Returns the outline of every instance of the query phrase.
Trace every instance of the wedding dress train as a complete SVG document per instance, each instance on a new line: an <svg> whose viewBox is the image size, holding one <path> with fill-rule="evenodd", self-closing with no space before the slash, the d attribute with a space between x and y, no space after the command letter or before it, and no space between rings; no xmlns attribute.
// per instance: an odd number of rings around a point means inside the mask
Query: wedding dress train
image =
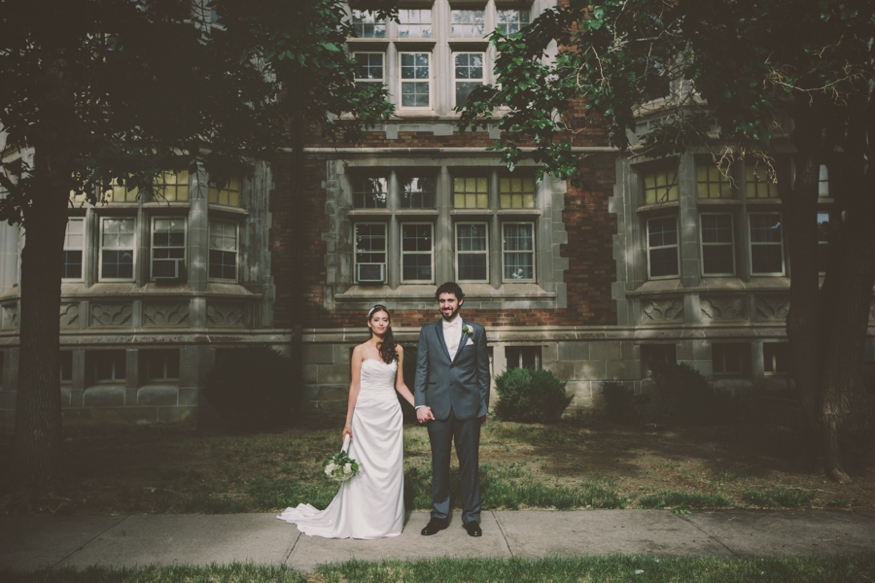
<svg viewBox="0 0 875 583"><path fill-rule="evenodd" d="M295 508L288 508L277 518L296 525L306 535L330 538L347 538L368 539L397 536L401 533L404 518L403 485L403 451L402 414L394 386L398 366L397 361L387 365L382 360L368 359L362 363L360 390L352 418L352 438L348 454L360 464L359 474L341 484L338 493L328 507L321 511L308 504L300 504Z"/></svg>

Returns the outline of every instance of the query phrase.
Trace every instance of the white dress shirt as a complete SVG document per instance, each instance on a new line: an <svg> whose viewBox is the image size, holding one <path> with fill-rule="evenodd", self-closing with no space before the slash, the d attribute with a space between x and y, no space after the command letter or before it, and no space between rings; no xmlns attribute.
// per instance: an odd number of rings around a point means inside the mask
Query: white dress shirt
<svg viewBox="0 0 875 583"><path fill-rule="evenodd" d="M452 321L442 320L444 337L451 360L454 359L458 350L462 334L462 318L458 316Z"/></svg>

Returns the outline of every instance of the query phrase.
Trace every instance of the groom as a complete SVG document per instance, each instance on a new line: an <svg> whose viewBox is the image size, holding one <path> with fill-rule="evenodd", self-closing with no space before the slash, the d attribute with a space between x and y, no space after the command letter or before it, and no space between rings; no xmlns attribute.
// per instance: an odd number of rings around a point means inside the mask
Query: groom
<svg viewBox="0 0 875 583"><path fill-rule="evenodd" d="M442 317L440 321L423 326L420 332L414 393L417 418L421 424L427 422L432 454L432 492L433 504L430 521L421 531L421 535L432 535L448 527L450 510L450 484L449 475L451 443L455 443L460 466L463 513L462 524L470 536L478 537L482 535L480 523L481 500L479 478L479 451L480 429L487 413L489 397L490 379L486 335L483 326L464 320L458 313L465 299L461 288L452 281L440 286L435 293Z"/></svg>

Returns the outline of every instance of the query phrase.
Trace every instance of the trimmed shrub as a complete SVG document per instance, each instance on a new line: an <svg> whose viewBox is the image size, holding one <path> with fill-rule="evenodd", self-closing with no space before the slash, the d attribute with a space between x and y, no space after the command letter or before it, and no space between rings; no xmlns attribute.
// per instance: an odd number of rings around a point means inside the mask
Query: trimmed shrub
<svg viewBox="0 0 875 583"><path fill-rule="evenodd" d="M208 374L203 396L222 418L233 425L249 429L276 428L290 423L301 400L302 388L294 383L295 375L292 361L269 347L250 347L224 351L214 368Z"/></svg>
<svg viewBox="0 0 875 583"><path fill-rule="evenodd" d="M705 377L686 363L681 363L656 361L650 363L651 375L656 387L651 399L653 407L651 412L656 415L665 415L689 421L712 422L718 413L719 398Z"/></svg>
<svg viewBox="0 0 875 583"><path fill-rule="evenodd" d="M605 405L605 414L611 422L624 424L629 423L635 420L637 416L636 407L636 399L632 390L619 383L613 382L603 384L602 395Z"/></svg>
<svg viewBox="0 0 875 583"><path fill-rule="evenodd" d="M500 419L520 422L553 423L559 420L573 397L566 395L565 383L548 370L532 370L524 368L509 369L495 378L496 389L500 399L494 410Z"/></svg>

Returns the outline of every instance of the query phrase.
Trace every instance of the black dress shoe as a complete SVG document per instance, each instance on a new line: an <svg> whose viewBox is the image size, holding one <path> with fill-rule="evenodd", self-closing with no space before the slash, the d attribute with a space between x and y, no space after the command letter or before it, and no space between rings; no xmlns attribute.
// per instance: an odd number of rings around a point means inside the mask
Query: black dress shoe
<svg viewBox="0 0 875 583"><path fill-rule="evenodd" d="M433 535L442 530L446 529L448 526L448 521L434 518L432 518L426 526L421 530L421 534L425 536Z"/></svg>
<svg viewBox="0 0 875 583"><path fill-rule="evenodd" d="M478 521L472 521L463 525L469 536L478 537L482 536L482 530Z"/></svg>

